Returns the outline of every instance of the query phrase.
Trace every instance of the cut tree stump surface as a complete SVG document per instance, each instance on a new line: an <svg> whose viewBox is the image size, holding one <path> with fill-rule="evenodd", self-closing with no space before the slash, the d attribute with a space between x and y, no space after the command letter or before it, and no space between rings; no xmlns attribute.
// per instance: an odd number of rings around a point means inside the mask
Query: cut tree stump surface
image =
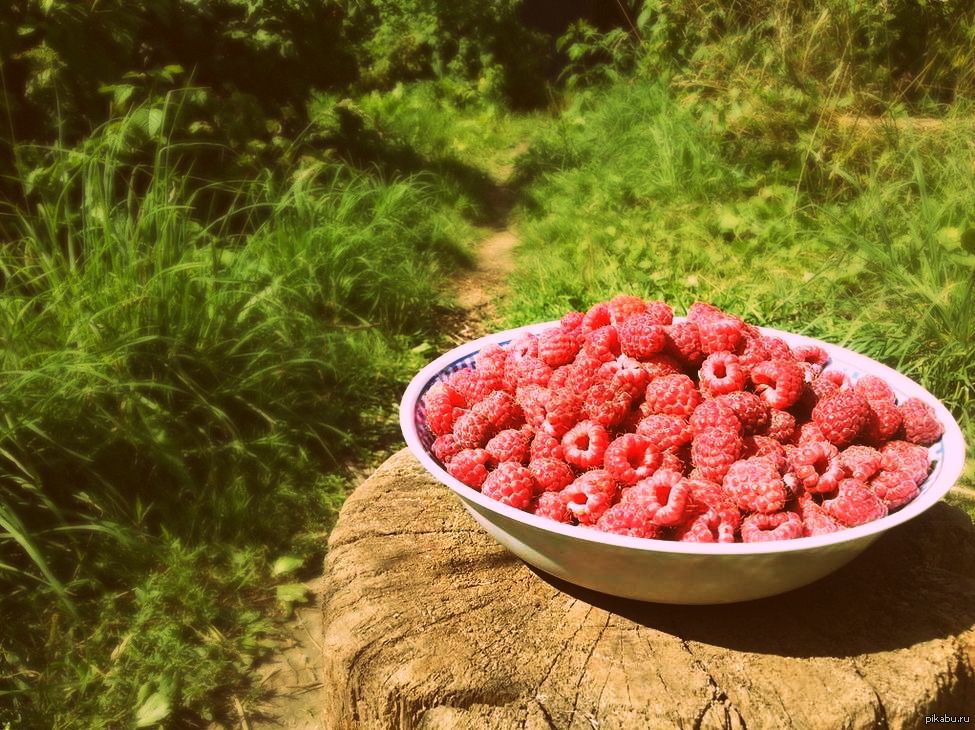
<svg viewBox="0 0 975 730"><path fill-rule="evenodd" d="M641 603L594 593L537 573L484 534L454 496L404 450L393 456L348 498L330 540L324 580L324 726L330 728L832 728L921 727L928 714L975 714L975 529L966 514L943 503L878 540L863 556L828 578L785 595L743 604L689 607Z"/></svg>

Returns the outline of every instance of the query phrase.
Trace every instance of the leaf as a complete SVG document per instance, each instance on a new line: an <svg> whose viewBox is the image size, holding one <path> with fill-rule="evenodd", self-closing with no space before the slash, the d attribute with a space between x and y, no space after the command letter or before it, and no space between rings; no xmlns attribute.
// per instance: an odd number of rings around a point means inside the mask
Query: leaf
<svg viewBox="0 0 975 730"><path fill-rule="evenodd" d="M280 557L273 563L271 572L274 577L287 574L296 570L302 566L304 562L301 558L291 555L285 555Z"/></svg>
<svg viewBox="0 0 975 730"><path fill-rule="evenodd" d="M168 717L171 712L171 702L169 696L161 691L157 691L150 695L142 704L136 712L136 727L141 728L159 724Z"/></svg>
<svg viewBox="0 0 975 730"><path fill-rule="evenodd" d="M962 248L969 253L975 254L975 228L969 227L961 235L960 240Z"/></svg>
<svg viewBox="0 0 975 730"><path fill-rule="evenodd" d="M308 590L305 585L298 583L290 583L277 586L276 592L277 599L281 602L286 604L299 603L306 601L308 597Z"/></svg>

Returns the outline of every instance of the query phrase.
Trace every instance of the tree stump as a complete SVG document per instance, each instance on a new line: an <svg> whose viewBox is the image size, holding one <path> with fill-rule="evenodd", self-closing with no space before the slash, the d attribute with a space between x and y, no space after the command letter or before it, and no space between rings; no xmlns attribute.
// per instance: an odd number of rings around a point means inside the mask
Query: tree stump
<svg viewBox="0 0 975 730"><path fill-rule="evenodd" d="M532 570L483 533L448 489L434 480L405 449L392 457L347 500L330 541L324 581L324 721L327 728L834 728L919 727L927 714L975 715L975 529L966 514L943 503L877 541L865 554L832 576L788 594L743 604L688 607L641 603L586 591Z"/></svg>

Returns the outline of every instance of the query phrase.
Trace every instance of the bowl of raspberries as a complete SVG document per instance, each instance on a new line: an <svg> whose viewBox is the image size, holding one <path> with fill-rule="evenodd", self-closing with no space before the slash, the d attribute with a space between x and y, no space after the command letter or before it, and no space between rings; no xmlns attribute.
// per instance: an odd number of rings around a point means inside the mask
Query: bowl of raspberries
<svg viewBox="0 0 975 730"><path fill-rule="evenodd" d="M684 604L728 603L774 595L815 581L847 563L887 530L920 514L947 493L962 471L965 445L956 421L938 400L910 379L861 354L808 337L754 325L712 305L697 301L679 318L667 303L620 295L554 321L497 333L455 348L427 366L410 382L401 404L401 424L409 448L434 477L450 488L477 522L505 547L539 570L592 590L638 600Z"/></svg>

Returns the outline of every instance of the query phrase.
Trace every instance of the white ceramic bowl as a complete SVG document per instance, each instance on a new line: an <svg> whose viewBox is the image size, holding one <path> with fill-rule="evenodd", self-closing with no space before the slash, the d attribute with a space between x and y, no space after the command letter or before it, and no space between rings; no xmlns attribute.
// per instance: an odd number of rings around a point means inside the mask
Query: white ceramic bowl
<svg viewBox="0 0 975 730"><path fill-rule="evenodd" d="M524 561L547 573L583 587L626 598L673 604L720 604L755 599L788 591L822 578L856 557L884 532L919 515L941 499L953 485L963 470L965 444L958 424L947 409L920 385L882 364L844 348L807 337L767 328L761 331L784 339L789 345L814 344L825 348L831 359L828 370L842 369L853 381L865 374L879 375L893 387L899 400L915 396L932 405L945 428L944 437L929 450L935 464L918 497L899 511L874 522L822 536L760 543L702 544L627 537L560 523L507 506L472 489L447 473L428 452L434 437L425 426L422 398L431 385L457 369L471 365L478 350L490 343L505 344L523 332L537 333L559 322L548 322L493 334L453 349L424 368L411 381L400 404L401 427L410 450L432 475L455 493L469 513L491 536Z"/></svg>

